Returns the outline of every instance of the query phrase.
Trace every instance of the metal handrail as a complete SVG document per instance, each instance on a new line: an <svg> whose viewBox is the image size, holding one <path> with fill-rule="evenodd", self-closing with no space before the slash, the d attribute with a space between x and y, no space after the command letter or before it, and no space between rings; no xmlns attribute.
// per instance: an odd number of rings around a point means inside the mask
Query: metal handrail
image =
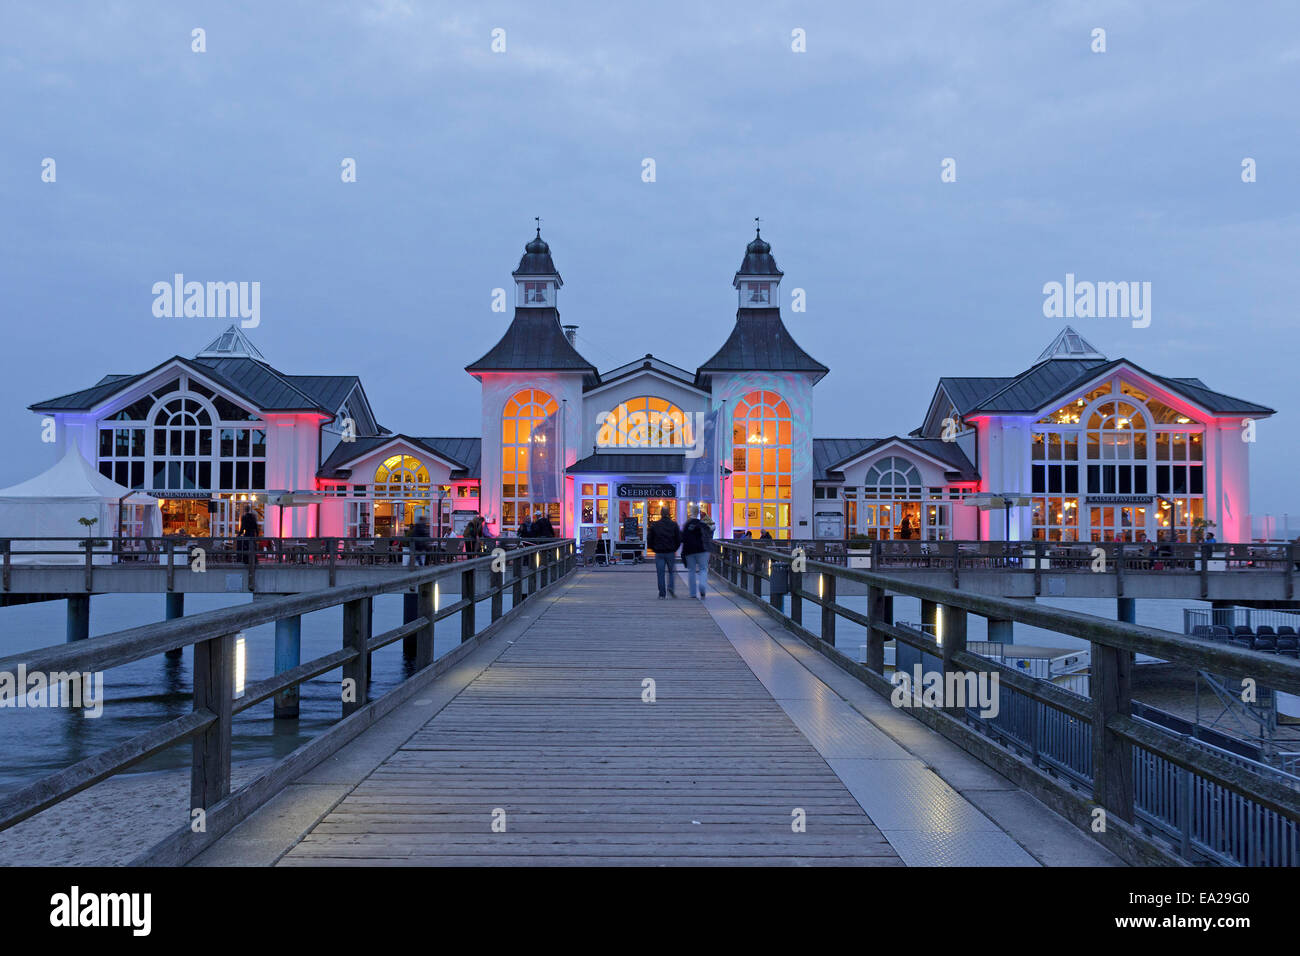
<svg viewBox="0 0 1300 956"><path fill-rule="evenodd" d="M1179 734L1132 717L1127 675L1133 652L1257 682L1281 690L1300 694L1300 662L1241 648L1210 644L1154 628L923 583L903 575L866 571L842 567L803 557L802 570L792 568L792 552L717 540L712 555L713 569L738 593L760 604L833 655L844 668L885 693L884 641L892 639L941 661L944 672L996 669L1006 690L1093 731L1088 775L1069 767L1073 777L1092 786L1095 803L1129 824L1143 815L1135 805L1134 776L1128 764L1141 752L1189 772L1191 778L1233 794L1283 819L1300 847L1300 800L1288 782L1184 741ZM1088 641L1094 646L1090 700L966 651L966 614L1036 626ZM885 618L886 597L893 593L944 606L945 633L942 643L920 631L893 624ZM836 620L846 619L867 628L866 667L834 652ZM836 598L840 581L866 585L867 614L843 607ZM944 713L934 719L955 718L996 739L1006 734L975 715ZM804 601L822 608L820 634L804 628L802 619ZM1041 755L1038 742L1019 740L1033 748L1036 765ZM1181 849L1190 852L1190 838L1182 840ZM768 587L767 601L762 600L764 581Z"/></svg>

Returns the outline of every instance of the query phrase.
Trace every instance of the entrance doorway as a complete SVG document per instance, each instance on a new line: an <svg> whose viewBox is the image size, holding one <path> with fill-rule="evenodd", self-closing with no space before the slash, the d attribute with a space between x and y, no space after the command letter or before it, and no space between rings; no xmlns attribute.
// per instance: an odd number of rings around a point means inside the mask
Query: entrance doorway
<svg viewBox="0 0 1300 956"><path fill-rule="evenodd" d="M671 520L677 522L677 498L672 498L625 500L619 500L619 515L620 541L635 540L645 541L649 523L660 518L661 509L668 507Z"/></svg>

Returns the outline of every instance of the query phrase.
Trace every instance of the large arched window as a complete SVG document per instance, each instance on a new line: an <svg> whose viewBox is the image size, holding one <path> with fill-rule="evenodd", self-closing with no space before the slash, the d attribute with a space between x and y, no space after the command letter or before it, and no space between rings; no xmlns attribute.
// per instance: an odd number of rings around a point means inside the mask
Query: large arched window
<svg viewBox="0 0 1300 956"><path fill-rule="evenodd" d="M596 443L600 447L656 448L688 446L693 443L689 418L679 407L665 399L644 396L624 401L606 415L598 430Z"/></svg>
<svg viewBox="0 0 1300 956"><path fill-rule="evenodd" d="M779 394L769 391L754 391L738 400L733 416L733 473L732 477L733 529L750 532L756 538L765 531L777 538L789 538L791 531L792 438L792 418L788 404Z"/></svg>
<svg viewBox="0 0 1300 956"><path fill-rule="evenodd" d="M129 488L154 491L163 501L163 533L233 535L243 508L251 505L260 518L263 506L258 494L266 489L267 431L258 416L185 374L139 397L99 422L98 467L100 473ZM210 518L206 497L217 499L217 511Z"/></svg>
<svg viewBox="0 0 1300 956"><path fill-rule="evenodd" d="M1034 428L1032 452L1033 537L1050 540L1190 540L1204 514L1203 425L1123 378L1109 379L1038 422Z"/></svg>
<svg viewBox="0 0 1300 956"><path fill-rule="evenodd" d="M533 428L558 409L557 401L548 393L539 389L524 389L510 398L505 405L502 418L502 511L500 531L505 534L515 531L525 517L532 517L545 510L557 532L560 527L560 503L556 501L533 501L528 484L529 450Z"/></svg>

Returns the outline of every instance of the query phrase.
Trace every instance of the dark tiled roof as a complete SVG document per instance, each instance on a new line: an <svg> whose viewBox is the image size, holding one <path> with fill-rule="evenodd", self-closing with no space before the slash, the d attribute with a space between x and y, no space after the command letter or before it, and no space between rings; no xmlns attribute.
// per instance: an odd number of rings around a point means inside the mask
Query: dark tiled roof
<svg viewBox="0 0 1300 956"><path fill-rule="evenodd" d="M1220 414L1255 414L1266 415L1275 413L1274 409L1211 390L1197 378L1167 378L1159 376L1151 376L1157 380L1165 384L1173 391L1183 394L1200 405Z"/></svg>
<svg viewBox="0 0 1300 956"><path fill-rule="evenodd" d="M598 452L578 461L566 469L570 473L631 474L648 474L652 475L685 473L686 461L684 454L650 453L602 453Z"/></svg>
<svg viewBox="0 0 1300 956"><path fill-rule="evenodd" d="M843 476L838 467L888 443L895 442L938 460L949 466L947 470L956 474L953 480L978 480L978 474L962 450L953 442L945 442L940 439L901 438L896 435L884 438L840 439L813 439L814 481L842 480Z"/></svg>
<svg viewBox="0 0 1300 956"><path fill-rule="evenodd" d="M349 477L351 471L345 467L349 463L367 455L384 445L400 440L459 466L451 471L452 479L475 479L480 478L481 438L430 438L391 434L383 436L358 437L355 441L338 444L318 470L317 477L335 480Z"/></svg>
<svg viewBox="0 0 1300 956"><path fill-rule="evenodd" d="M704 380L709 373L731 371L800 371L814 374L814 381L820 380L829 370L806 353L794 340L782 321L779 308L762 309L738 309L736 323L731 334L720 350L697 370L697 379Z"/></svg>
<svg viewBox="0 0 1300 956"><path fill-rule="evenodd" d="M314 398L293 384L288 377L262 362L247 358L202 358L194 360L194 364L220 382L224 382L248 399L258 408L269 411L285 411L312 410L334 412L335 408L326 408Z"/></svg>
<svg viewBox="0 0 1300 956"><path fill-rule="evenodd" d="M284 377L298 390L312 397L323 407L333 410L339 409L360 380L357 376L335 376L317 375L313 376L293 375Z"/></svg>
<svg viewBox="0 0 1300 956"><path fill-rule="evenodd" d="M1036 411L1057 397L1118 365L1118 361L1108 362L1096 359L1054 359L1039 363L1012 379L1001 388L981 401L975 411Z"/></svg>
<svg viewBox="0 0 1300 956"><path fill-rule="evenodd" d="M81 411L90 410L131 385L150 376L173 361L212 380L221 387L264 411L315 411L333 414L335 409L322 406L317 400L291 384L287 377L261 362L245 358L223 359L190 359L174 356L146 372L132 376L108 376L90 388L33 404L30 408L35 411Z"/></svg>
<svg viewBox="0 0 1300 956"><path fill-rule="evenodd" d="M964 414L974 408L991 395L1014 380L1014 377L944 377L939 380L941 386L960 414ZM943 409L945 415L948 409Z"/></svg>
<svg viewBox="0 0 1300 956"><path fill-rule="evenodd" d="M1123 365L1128 365L1143 375L1215 414L1269 415L1276 413L1274 409L1211 390L1200 379L1157 376L1124 359L1102 361L1093 359L1071 360L1056 359L1041 362L1010 380L999 389L983 399L969 411L1013 412L1034 412L1077 391L1086 383Z"/></svg>
<svg viewBox="0 0 1300 956"><path fill-rule="evenodd" d="M33 404L29 408L34 411L82 411L91 409L139 379L144 375L121 377L112 377L104 379L92 387Z"/></svg>
<svg viewBox="0 0 1300 956"><path fill-rule="evenodd" d="M596 368L579 354L564 334L560 324L558 309L519 308L504 335L483 357L466 367L468 372L514 370L543 370L582 371L596 378Z"/></svg>
<svg viewBox="0 0 1300 956"><path fill-rule="evenodd" d="M834 480L828 474L833 470L833 466L856 456L881 440L870 438L848 439L823 439L813 438L813 472L814 480Z"/></svg>
<svg viewBox="0 0 1300 956"><path fill-rule="evenodd" d="M444 456L461 464L464 471L464 475L455 475L459 477L477 479L481 477L481 438L426 437L418 440Z"/></svg>

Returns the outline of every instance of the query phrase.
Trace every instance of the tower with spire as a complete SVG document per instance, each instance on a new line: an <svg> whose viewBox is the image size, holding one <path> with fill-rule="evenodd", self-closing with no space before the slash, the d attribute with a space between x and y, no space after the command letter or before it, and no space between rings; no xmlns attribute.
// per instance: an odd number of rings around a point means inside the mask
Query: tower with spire
<svg viewBox="0 0 1300 956"><path fill-rule="evenodd" d="M789 519L776 522L794 537L812 536L813 462L812 430L813 388L829 369L809 355L794 341L781 316L779 289L783 274L771 252L771 245L761 237L761 223L756 219L756 236L747 244L743 260L732 281L739 297L734 328L720 349L696 370L697 385L710 390L712 407L722 409L719 430L724 448L722 460L732 471L730 500L736 503L723 518L726 530L742 526L730 519L759 500L762 508L789 508ZM769 413L786 416L788 427L776 422L768 428ZM760 472L754 473L755 451L759 451ZM768 466L775 460L775 475ZM777 490L769 497L769 486Z"/></svg>
<svg viewBox="0 0 1300 956"><path fill-rule="evenodd" d="M492 520L497 533L513 533L514 527L503 527L503 460L513 455L516 462L523 447L518 424L503 425L503 415L507 407L520 408L519 396L541 404L553 403L562 415L564 465L575 462L579 446L584 386L599 381L597 369L579 353L561 325L556 296L563 283L546 240L541 237L538 219L535 236L526 243L522 257L512 275L516 285L516 303L512 320L499 341L481 358L465 367L481 384L482 436L481 513ZM573 514L572 494L561 505L561 515ZM571 533L573 529L556 527L558 533Z"/></svg>

